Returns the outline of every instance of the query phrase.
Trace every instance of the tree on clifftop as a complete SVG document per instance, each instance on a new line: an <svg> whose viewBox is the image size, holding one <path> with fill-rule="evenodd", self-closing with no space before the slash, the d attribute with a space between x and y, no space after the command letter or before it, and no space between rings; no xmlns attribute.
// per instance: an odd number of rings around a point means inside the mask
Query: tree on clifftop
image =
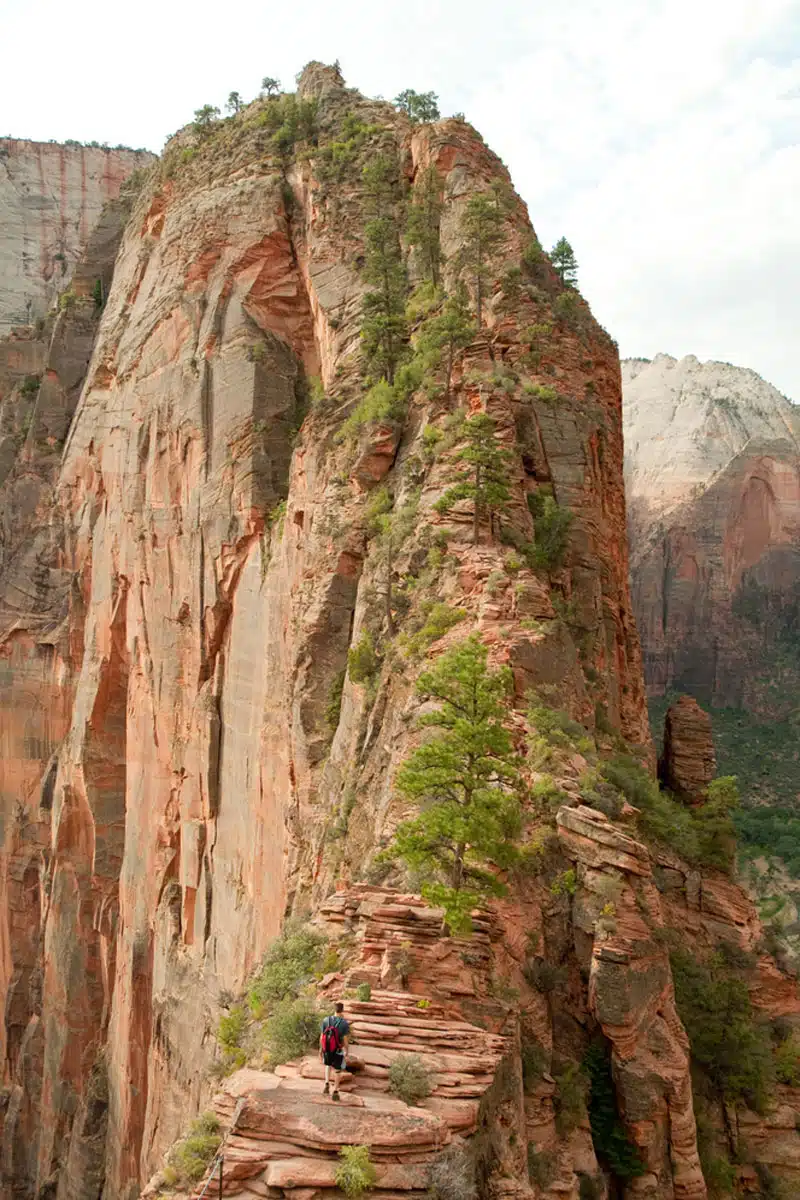
<svg viewBox="0 0 800 1200"><path fill-rule="evenodd" d="M278 94L281 86L279 81L272 77L263 77L261 85L262 92L269 97Z"/></svg>
<svg viewBox="0 0 800 1200"><path fill-rule="evenodd" d="M238 114L243 109L243 104L240 93L233 91L229 95L226 104L226 108L234 115Z"/></svg>
<svg viewBox="0 0 800 1200"><path fill-rule="evenodd" d="M573 249L565 237L561 237L550 252L550 258L563 283L568 286L573 287L577 286L577 276L578 266Z"/></svg>
<svg viewBox="0 0 800 1200"><path fill-rule="evenodd" d="M507 698L512 685L509 668L489 669L486 648L475 634L443 654L417 681L418 696L440 706L420 717L419 726L437 730L436 735L411 753L398 772L395 785L400 794L420 804L419 815L399 825L391 851L428 877L421 890L427 900L444 908L446 925L456 934L471 929L470 912L483 896L504 894L505 887L489 866L510 867L518 856L514 841L521 828L520 781L517 758L505 723Z"/></svg>
<svg viewBox="0 0 800 1200"><path fill-rule="evenodd" d="M413 124L437 121L440 116L438 105L438 96L432 91L425 93L418 93L411 89L406 89L396 97L394 102L409 118Z"/></svg>
<svg viewBox="0 0 800 1200"><path fill-rule="evenodd" d="M203 135L207 134L220 117L220 111L218 107L207 104L194 112L194 126L195 132Z"/></svg>
<svg viewBox="0 0 800 1200"><path fill-rule="evenodd" d="M495 437L495 421L487 414L481 412L463 421L463 435L466 445L456 454L456 459L467 464L457 482L449 488L435 505L436 511L447 514L460 499L473 499L473 544L478 543L480 525L482 518L487 521L491 538L494 532L495 516L507 508L510 497L508 478L508 468L512 455Z"/></svg>

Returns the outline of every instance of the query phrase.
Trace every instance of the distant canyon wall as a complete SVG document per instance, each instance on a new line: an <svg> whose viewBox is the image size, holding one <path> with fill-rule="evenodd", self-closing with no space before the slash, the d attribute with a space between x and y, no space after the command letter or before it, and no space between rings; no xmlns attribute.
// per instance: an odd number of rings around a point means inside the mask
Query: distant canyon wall
<svg viewBox="0 0 800 1200"><path fill-rule="evenodd" d="M625 470L631 561L632 598L641 635L647 692L654 697L672 689L688 691L707 704L745 708L758 715L781 717L795 707L800 675L800 412L755 372L721 363L659 355L653 360L623 360Z"/></svg>
<svg viewBox="0 0 800 1200"><path fill-rule="evenodd" d="M0 336L15 326L32 323L44 316L56 297L67 285L96 225L103 205L118 197L121 185L135 170L154 161L154 156L146 151L45 143L13 138L0 138Z"/></svg>

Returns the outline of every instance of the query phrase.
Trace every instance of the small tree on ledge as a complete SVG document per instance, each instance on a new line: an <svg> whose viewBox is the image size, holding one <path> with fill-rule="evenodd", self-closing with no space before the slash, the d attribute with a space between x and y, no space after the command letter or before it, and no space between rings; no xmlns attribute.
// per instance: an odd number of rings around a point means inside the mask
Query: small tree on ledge
<svg viewBox="0 0 800 1200"><path fill-rule="evenodd" d="M578 266L573 249L565 237L561 237L551 250L550 257L553 264L563 283L570 287L576 287Z"/></svg>
<svg viewBox="0 0 800 1200"><path fill-rule="evenodd" d="M495 422L488 414L480 412L464 421L463 434L467 444L455 457L467 465L457 482L447 490L434 507L441 514L448 513L459 500L470 498L474 500L473 527L473 543L478 544L481 519L487 520L491 539L494 532L495 515L507 509L510 498L508 467L512 457L511 452L498 442L495 435Z"/></svg>
<svg viewBox="0 0 800 1200"><path fill-rule="evenodd" d="M475 634L443 654L418 680L417 692L423 699L437 701L440 707L420 718L420 726L437 730L437 735L411 753L400 769L394 785L403 796L420 804L420 814L398 826L392 850L413 869L429 876L421 892L431 903L444 908L446 925L456 934L470 931L470 913L482 897L504 894L505 888L488 867L510 867L518 855L514 842L521 826L519 765L505 721L511 674L509 668L489 669L486 648Z"/></svg>

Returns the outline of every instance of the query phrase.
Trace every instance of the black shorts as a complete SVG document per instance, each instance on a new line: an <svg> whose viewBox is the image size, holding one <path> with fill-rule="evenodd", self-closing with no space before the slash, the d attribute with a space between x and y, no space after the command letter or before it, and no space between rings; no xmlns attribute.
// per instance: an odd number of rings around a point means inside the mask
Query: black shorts
<svg viewBox="0 0 800 1200"><path fill-rule="evenodd" d="M324 1065L331 1067L338 1071L342 1071L344 1066L344 1054L341 1052L335 1052L323 1051L323 1057Z"/></svg>

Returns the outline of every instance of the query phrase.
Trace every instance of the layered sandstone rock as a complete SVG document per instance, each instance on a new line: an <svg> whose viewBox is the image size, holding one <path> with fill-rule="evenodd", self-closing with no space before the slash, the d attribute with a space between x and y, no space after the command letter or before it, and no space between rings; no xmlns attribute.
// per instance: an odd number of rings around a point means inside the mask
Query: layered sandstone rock
<svg viewBox="0 0 800 1200"><path fill-rule="evenodd" d="M724 364L658 355L652 362L636 359L623 362L624 410L632 595L644 651L645 679L651 696L673 689L689 691L704 703L745 708L765 716L784 715L793 705L792 697L800 681L797 650L797 615L800 590L800 421L797 408L753 372Z"/></svg>
<svg viewBox="0 0 800 1200"><path fill-rule="evenodd" d="M690 804L702 802L709 784L716 776L716 759L710 718L693 697L683 695L666 711L663 750L659 762L659 775L665 786L680 798Z"/></svg>
<svg viewBox="0 0 800 1200"><path fill-rule="evenodd" d="M66 290L105 204L118 198L122 183L136 170L150 165L156 157L145 151L38 142L0 137L0 335L8 333L13 326L28 324L44 317L59 293Z"/></svg>
<svg viewBox="0 0 800 1200"><path fill-rule="evenodd" d="M557 1078L577 1066L598 1029L613 1045L627 1120L647 1160L646 1196L700 1196L685 1045L674 1016L663 948L640 928L640 903L657 919L648 853L639 841L588 808L565 808L549 868L518 881L466 947L441 936L440 915L403 893L356 885L407 810L392 788L395 769L414 743L419 663L474 628L514 675L514 733L523 749L528 691L535 688L603 738L620 737L650 755L638 644L628 596L619 368L615 348L578 298L560 306L561 284L545 260L523 275L519 263L533 230L500 162L463 121L413 127L392 108L345 88L337 69L314 65L301 76L300 97L319 102L311 144L275 146L265 99L199 140L181 133L131 211L77 408L78 349L69 351L70 372L54 372L42 442L60 462L55 484L13 457L26 535L5 572L4 699L14 748L3 798L5 907L0 909L7 1048L2 1184L9 1196L133 1200L194 1112L212 1102L217 1020L231 994L239 994L287 914L314 911L330 933L341 927L358 951L353 976L330 984L372 983L377 1011L363 1010L366 1095L334 1118L307 1108L316 1065L299 1061L272 1082L239 1078L247 1138L280 1118L282 1146L240 1147L258 1195L329 1188L331 1168L297 1165L299 1145L330 1149L345 1140L337 1121L406 1159L382 1178L388 1191L421 1190L419 1167L449 1137L479 1134L495 1195L578 1200L586 1175L607 1191L586 1115L561 1133ZM402 420L373 424L349 441L342 425L362 397L363 165L381 152L395 156L398 193L432 163L442 176L445 283L452 288L462 247L460 219L469 196L498 186L505 240L484 287L484 325L453 371L451 394L420 388ZM449 433L454 409L489 412L510 457L506 539L522 544L536 537L531 496L542 490L573 513L565 555L534 572L502 539L473 541L469 510L444 518L433 507L459 468ZM431 1051L443 1088L392 1142L383 1071L395 1042ZM420 644L392 638L386 617L386 563L370 540L369 499L379 481L417 510L413 531L394 554L395 621ZM378 649L374 672L362 683L345 674L349 650L367 629ZM602 898L610 871L620 874L619 945L606 946ZM734 886L709 889L709 920L720 924L747 903ZM430 602L461 610L447 637L422 636ZM457 1050L465 1027L491 1070L472 1071ZM80 300L63 315L79 323L63 345L81 347L90 310ZM523 1036L542 1059L541 1073L522 1087ZM567 983L552 994L531 982L551 960ZM528 1146L547 1160L549 1181L534 1187L528 1176ZM562 784L575 797L587 762L575 754ZM581 885L574 898L553 887L571 869ZM22 339L15 350L43 363L47 350ZM701 884L671 868L695 901ZM419 998L430 999L430 1019L413 1015ZM422 1162L406 1153L420 1134ZM369 1127L371 1090L379 1118Z"/></svg>

